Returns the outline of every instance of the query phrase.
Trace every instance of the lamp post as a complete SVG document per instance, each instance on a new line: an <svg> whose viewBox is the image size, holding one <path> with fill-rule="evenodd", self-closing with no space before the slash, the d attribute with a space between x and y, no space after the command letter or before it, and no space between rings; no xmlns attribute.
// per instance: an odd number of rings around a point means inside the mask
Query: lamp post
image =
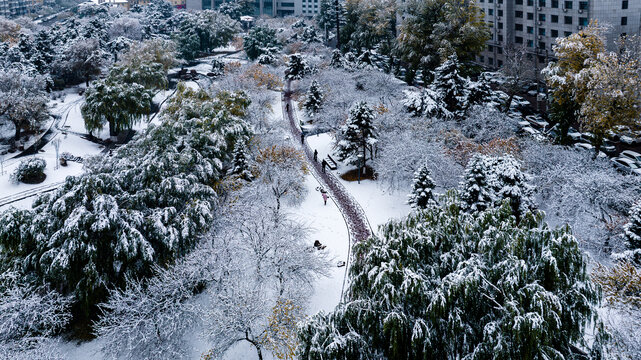
<svg viewBox="0 0 641 360"><path fill-rule="evenodd" d="M363 156L364 155L361 154L357 155L358 161L358 184L360 184L361 176L361 171L363 160Z"/></svg>

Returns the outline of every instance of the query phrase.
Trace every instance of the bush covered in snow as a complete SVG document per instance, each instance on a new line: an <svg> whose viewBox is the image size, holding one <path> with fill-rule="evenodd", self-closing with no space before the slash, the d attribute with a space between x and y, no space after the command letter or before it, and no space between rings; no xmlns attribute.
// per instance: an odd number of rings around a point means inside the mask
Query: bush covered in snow
<svg viewBox="0 0 641 360"><path fill-rule="evenodd" d="M19 165L11 175L11 181L17 184L21 182L31 184L39 183L44 181L45 177L44 170L46 166L46 160L39 158L32 157L25 160L21 161Z"/></svg>
<svg viewBox="0 0 641 360"><path fill-rule="evenodd" d="M529 213L517 224L508 205L471 215L461 211L457 197L451 193L441 200L444 204L387 224L380 228L380 235L355 244L345 301L329 314L319 313L304 323L300 329L300 359L344 358L348 359L371 358L402 359L433 358L437 359L490 358L522 359L533 358L572 358L573 346L588 348L584 333L587 326L596 322L596 307L600 299L600 292L588 277L586 260L568 228L551 229L545 224L541 213ZM590 349L598 354L602 343L600 334Z"/></svg>

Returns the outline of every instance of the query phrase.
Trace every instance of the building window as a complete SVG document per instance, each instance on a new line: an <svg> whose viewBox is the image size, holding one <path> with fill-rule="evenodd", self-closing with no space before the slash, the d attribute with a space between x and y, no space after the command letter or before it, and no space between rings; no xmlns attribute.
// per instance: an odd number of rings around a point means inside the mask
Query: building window
<svg viewBox="0 0 641 360"><path fill-rule="evenodd" d="M515 24L515 30L518 31L523 31L523 24Z"/></svg>
<svg viewBox="0 0 641 360"><path fill-rule="evenodd" d="M628 9L628 0L623 0L622 3L622 9Z"/></svg>
<svg viewBox="0 0 641 360"><path fill-rule="evenodd" d="M559 34L558 31L559 30L551 30L551 37L556 38L557 38Z"/></svg>
<svg viewBox="0 0 641 360"><path fill-rule="evenodd" d="M537 6L541 7L545 7L546 5L546 0L539 0L539 5Z"/></svg>
<svg viewBox="0 0 641 360"><path fill-rule="evenodd" d="M534 6L534 0L528 0L527 3L528 6Z"/></svg>
<svg viewBox="0 0 641 360"><path fill-rule="evenodd" d="M572 16L565 16L564 19L564 24L569 25L571 25L573 23L572 18Z"/></svg>
<svg viewBox="0 0 641 360"><path fill-rule="evenodd" d="M564 4L564 8L567 9L572 9L573 7L573 2L571 1L565 1Z"/></svg>
<svg viewBox="0 0 641 360"><path fill-rule="evenodd" d="M539 21L544 22L546 21L546 14L539 14L538 19Z"/></svg>
<svg viewBox="0 0 641 360"><path fill-rule="evenodd" d="M523 18L523 11L515 11L515 17L518 18Z"/></svg>
<svg viewBox="0 0 641 360"><path fill-rule="evenodd" d="M544 28L539 28L538 33L538 35L543 36L547 35L546 34L546 29Z"/></svg>
<svg viewBox="0 0 641 360"><path fill-rule="evenodd" d="M538 48L541 49L545 50L546 46L547 45L543 42L539 42L538 44Z"/></svg>
<svg viewBox="0 0 641 360"><path fill-rule="evenodd" d="M503 42L504 38L503 39L503 35L498 35L498 41L499 43Z"/></svg>
<svg viewBox="0 0 641 360"><path fill-rule="evenodd" d="M588 2L586 1L579 1L579 9L584 10L588 10Z"/></svg>
<svg viewBox="0 0 641 360"><path fill-rule="evenodd" d="M583 17L582 17L580 18L579 19L579 25L582 26L588 26L588 19Z"/></svg>
<svg viewBox="0 0 641 360"><path fill-rule="evenodd" d="M503 10L498 10L498 16L501 17L503 16Z"/></svg>
<svg viewBox="0 0 641 360"><path fill-rule="evenodd" d="M523 37L516 36L515 39L515 43L519 44L523 44Z"/></svg>
<svg viewBox="0 0 641 360"><path fill-rule="evenodd" d="M504 23L500 22L498 24L498 29L502 30L503 28L503 24Z"/></svg>
<svg viewBox="0 0 641 360"><path fill-rule="evenodd" d="M551 22L553 23L557 23L559 22L559 18L558 15L551 15Z"/></svg>
<svg viewBox="0 0 641 360"><path fill-rule="evenodd" d="M516 0L515 3L517 5L523 5L523 0Z"/></svg>
<svg viewBox="0 0 641 360"><path fill-rule="evenodd" d="M532 13L527 13L527 19L529 20L533 20L534 18L534 14Z"/></svg>
<svg viewBox="0 0 641 360"><path fill-rule="evenodd" d="M559 6L559 0L552 0L551 3L551 7L554 8L558 8Z"/></svg>
<svg viewBox="0 0 641 360"><path fill-rule="evenodd" d="M627 17L621 17L621 25L623 26L627 25Z"/></svg>
<svg viewBox="0 0 641 360"><path fill-rule="evenodd" d="M568 37L568 36L572 35L572 32L570 32L566 31L565 33L564 31L564 37Z"/></svg>
<svg viewBox="0 0 641 360"><path fill-rule="evenodd" d="M494 14L493 9L488 9L488 15L493 16Z"/></svg>
<svg viewBox="0 0 641 360"><path fill-rule="evenodd" d="M529 34L533 34L534 32L534 28L529 26L527 28L527 33Z"/></svg>
<svg viewBox="0 0 641 360"><path fill-rule="evenodd" d="M534 47L534 41L532 40L527 40L527 47Z"/></svg>
<svg viewBox="0 0 641 360"><path fill-rule="evenodd" d="M494 61L495 60L491 57L488 57L488 64L493 65Z"/></svg>

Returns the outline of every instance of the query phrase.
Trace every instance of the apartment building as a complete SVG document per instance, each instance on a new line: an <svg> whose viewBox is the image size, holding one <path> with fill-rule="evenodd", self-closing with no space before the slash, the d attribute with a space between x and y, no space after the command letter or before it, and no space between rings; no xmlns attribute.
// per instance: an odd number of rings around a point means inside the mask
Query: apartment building
<svg viewBox="0 0 641 360"><path fill-rule="evenodd" d="M30 13L38 4L35 0L0 0L0 16L10 18L25 15ZM42 4L42 1L39 2Z"/></svg>
<svg viewBox="0 0 641 360"><path fill-rule="evenodd" d="M319 13L320 0L255 0L254 12L254 16L290 16L288 15L312 17ZM215 9L219 7L225 0L186 0L186 10L196 10Z"/></svg>
<svg viewBox="0 0 641 360"><path fill-rule="evenodd" d="M641 29L641 0L474 0L484 13L485 18L491 30L491 38L488 42L487 47L477 60L481 64L489 68L497 68L502 66L505 60L505 48L524 46L531 55L534 67L542 68L553 55L552 46L558 37L564 37L579 31L585 27L593 20L597 20L599 24L608 25L611 29L607 36L609 45L618 37L625 34L639 34Z"/></svg>

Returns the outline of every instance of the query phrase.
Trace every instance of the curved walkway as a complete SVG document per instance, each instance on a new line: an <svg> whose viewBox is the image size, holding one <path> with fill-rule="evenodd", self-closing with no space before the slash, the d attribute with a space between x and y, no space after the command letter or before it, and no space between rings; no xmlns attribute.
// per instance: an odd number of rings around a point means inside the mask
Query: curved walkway
<svg viewBox="0 0 641 360"><path fill-rule="evenodd" d="M361 241L366 239L373 233L370 226L364 211L358 202L351 196L347 190L333 174L329 171L322 173L321 163L313 160L313 152L305 142L303 149L308 162L314 170L316 177L329 192L337 204L346 221L351 238L355 241ZM284 92L282 98L283 114L287 114L287 119L290 125L290 129L294 137L294 141L301 138L301 131L298 125L299 123L293 108L289 92Z"/></svg>

